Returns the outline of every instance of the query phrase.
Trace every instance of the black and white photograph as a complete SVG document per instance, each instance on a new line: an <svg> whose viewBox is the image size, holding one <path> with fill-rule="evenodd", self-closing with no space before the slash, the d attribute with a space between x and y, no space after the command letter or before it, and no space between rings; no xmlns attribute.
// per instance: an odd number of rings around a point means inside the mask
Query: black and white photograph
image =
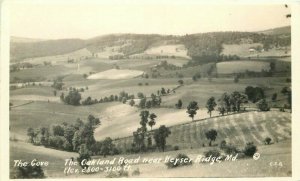
<svg viewBox="0 0 300 181"><path fill-rule="evenodd" d="M292 140L297 139L292 132L292 122L299 121L294 114L299 111L292 106L298 103L294 98L294 83L296 79L292 75L295 59L293 55L296 50L292 44L294 40L293 8L297 3L288 1L257 3L240 3L232 0L227 3L205 3L201 1L111 1L60 1L43 1L26 0L5 2L6 18L2 18L2 23L7 21L9 27L7 48L9 52L6 61L7 67L0 66L8 72L7 79L6 94L1 94L2 100L6 99L7 119L1 118L6 124L7 144L0 145L7 148L6 160L8 179L19 179L128 178L283 178L292 179L295 171L293 163L295 156L292 152ZM0 42L4 42L4 34Z"/></svg>

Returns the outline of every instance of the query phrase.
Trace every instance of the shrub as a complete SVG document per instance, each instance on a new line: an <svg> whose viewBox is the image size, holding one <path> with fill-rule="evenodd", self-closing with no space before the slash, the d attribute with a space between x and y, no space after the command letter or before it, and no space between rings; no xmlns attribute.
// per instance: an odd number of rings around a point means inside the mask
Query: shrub
<svg viewBox="0 0 300 181"><path fill-rule="evenodd" d="M15 175L13 175L13 179L30 179L45 178L45 175L41 166L32 166L30 163L28 166L24 167L17 167L16 170L17 168Z"/></svg>
<svg viewBox="0 0 300 181"><path fill-rule="evenodd" d="M224 150L223 149L226 147L226 143L227 144L225 140L222 140L220 143L220 149Z"/></svg>
<svg viewBox="0 0 300 181"><path fill-rule="evenodd" d="M205 157L211 157L209 156L214 157L219 157L221 155L219 150L215 149L211 149L213 150L210 150L204 153L205 155Z"/></svg>
<svg viewBox="0 0 300 181"><path fill-rule="evenodd" d="M174 147L175 152L177 150L179 150L179 146L177 145L175 146Z"/></svg>
<svg viewBox="0 0 300 181"><path fill-rule="evenodd" d="M257 104L258 109L261 111L269 111L270 109L269 105L268 104L265 99L261 99L263 100L260 100Z"/></svg>
<svg viewBox="0 0 300 181"><path fill-rule="evenodd" d="M271 143L272 139L270 137L266 137L264 141L266 145L269 145Z"/></svg>
<svg viewBox="0 0 300 181"><path fill-rule="evenodd" d="M128 171L120 170L122 171L109 172L109 174L105 177L108 178L117 178L124 177L128 177Z"/></svg>
<svg viewBox="0 0 300 181"><path fill-rule="evenodd" d="M243 151L243 153L247 156L253 157L252 156L254 155L255 152L256 154L257 148L254 144L253 142L248 142L245 147Z"/></svg>
<svg viewBox="0 0 300 181"><path fill-rule="evenodd" d="M136 176L140 175L140 173L139 168L137 168L132 172L132 176Z"/></svg>
<svg viewBox="0 0 300 181"><path fill-rule="evenodd" d="M140 86L144 85L142 83L138 83L139 87Z"/></svg>
<svg viewBox="0 0 300 181"><path fill-rule="evenodd" d="M176 159L183 160L188 160L187 162L179 161L177 162L171 161L171 158L166 164L169 169L170 168L174 168L182 166L185 166L192 165L192 161L191 160L187 155L181 153L177 155L176 158Z"/></svg>
<svg viewBox="0 0 300 181"><path fill-rule="evenodd" d="M234 145L228 144L230 145L226 145L224 149L223 149L226 154L235 154L239 152L239 151Z"/></svg>

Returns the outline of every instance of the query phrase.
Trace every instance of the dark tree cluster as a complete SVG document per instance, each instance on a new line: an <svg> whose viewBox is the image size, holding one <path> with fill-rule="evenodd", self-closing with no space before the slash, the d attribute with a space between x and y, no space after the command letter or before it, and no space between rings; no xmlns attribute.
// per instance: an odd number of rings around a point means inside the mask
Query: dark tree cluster
<svg viewBox="0 0 300 181"><path fill-rule="evenodd" d="M155 67L159 69L160 68L164 69L165 70L177 70L181 68L175 65L171 64L170 64L165 60L163 61L162 61Z"/></svg>
<svg viewBox="0 0 300 181"><path fill-rule="evenodd" d="M221 115L224 115L226 112L227 114L230 112L240 112L241 110L241 105L248 102L248 98L247 95L241 93L237 91L232 92L234 93L229 94L225 92L218 101L218 109Z"/></svg>
<svg viewBox="0 0 300 181"><path fill-rule="evenodd" d="M209 145L210 146L212 146L212 141L215 141L218 134L216 130L214 129L212 129L206 132L205 133L206 138L210 140Z"/></svg>
<svg viewBox="0 0 300 181"><path fill-rule="evenodd" d="M40 165L36 165L37 160L33 162L36 164L34 165L29 164L29 165L22 167L15 167L16 171L12 177L14 179L41 179L46 177L42 168Z"/></svg>
<svg viewBox="0 0 300 181"><path fill-rule="evenodd" d="M231 54L228 55L220 54L218 58L218 60L219 62L224 61L239 60L240 60L240 57L236 55L229 55Z"/></svg>
<svg viewBox="0 0 300 181"><path fill-rule="evenodd" d="M147 150L147 149L151 149L152 145L152 138L150 134L147 134L147 126L148 124L152 131L152 128L156 123L155 119L158 117L153 113L151 113L147 110L144 110L140 112L140 127L134 132L133 133L133 140L131 152L143 152ZM146 138L148 142L147 146L146 146L145 142Z"/></svg>
<svg viewBox="0 0 300 181"><path fill-rule="evenodd" d="M254 103L255 103L260 100L265 98L264 89L260 87L256 87L248 86L245 89L245 93L248 97L248 99Z"/></svg>
<svg viewBox="0 0 300 181"><path fill-rule="evenodd" d="M124 59L129 57L127 56L125 56L121 54L118 54L114 55L110 55L109 58L111 60L119 60Z"/></svg>
<svg viewBox="0 0 300 181"><path fill-rule="evenodd" d="M85 144L89 150L96 142L94 138L94 131L97 126L101 124L99 118L95 118L93 115L89 115L86 122L84 122L78 118L74 124L63 123L62 125L58 124L57 125L53 125L49 128L50 127L32 128L28 128L27 133L29 138L29 142L35 145L44 145L42 146L68 151L73 151L78 152L80 148L80 145Z"/></svg>
<svg viewBox="0 0 300 181"><path fill-rule="evenodd" d="M18 63L10 65L10 70L11 74L13 72L21 71L19 70L33 68L34 66L34 65L28 62L21 62L23 63Z"/></svg>
<svg viewBox="0 0 300 181"><path fill-rule="evenodd" d="M145 108L149 109L150 108L159 107L161 103L161 97L156 95L152 93L150 98L146 98L146 96L144 94L140 93L138 93L138 97L141 99L139 103L138 107L143 109Z"/></svg>
<svg viewBox="0 0 300 181"><path fill-rule="evenodd" d="M289 108L291 109L292 107L292 91L290 87L283 87L281 91L282 94L286 96L287 96L287 100L289 105L287 105L284 107Z"/></svg>
<svg viewBox="0 0 300 181"><path fill-rule="evenodd" d="M164 125L163 125L158 128L160 129L155 130L154 134L154 138L156 143L157 148L162 151L164 152L166 144L166 139L171 133L171 131Z"/></svg>
<svg viewBox="0 0 300 181"><path fill-rule="evenodd" d="M192 76L193 81L196 81L201 78L201 74L199 73L195 73L197 74L193 75L193 78Z"/></svg>
<svg viewBox="0 0 300 181"><path fill-rule="evenodd" d="M80 103L83 105L90 105L99 103L100 102L96 99L93 100L90 96L88 97Z"/></svg>
<svg viewBox="0 0 300 181"><path fill-rule="evenodd" d="M64 96L63 92L60 97L61 101L63 101L65 104L77 106L80 105L81 95L78 90L74 89L76 90L70 90L68 94L69 95Z"/></svg>
<svg viewBox="0 0 300 181"><path fill-rule="evenodd" d="M140 127L134 132L133 133L133 141L132 146L129 152L134 153L143 152L157 148L162 151L166 150L165 149L166 143L166 139L171 133L169 129L165 125L161 125L158 129L154 131L154 135L152 136L151 132L147 132L147 124L151 129L152 132L152 127L156 124L156 120L154 120L158 117L153 113L151 113L147 110L144 110L140 112ZM154 146L152 142L153 137L155 141L155 145Z"/></svg>
<svg viewBox="0 0 300 181"><path fill-rule="evenodd" d="M64 82L63 84L62 79L58 79L54 80L54 81L52 85L52 87L58 90L62 90L63 88Z"/></svg>

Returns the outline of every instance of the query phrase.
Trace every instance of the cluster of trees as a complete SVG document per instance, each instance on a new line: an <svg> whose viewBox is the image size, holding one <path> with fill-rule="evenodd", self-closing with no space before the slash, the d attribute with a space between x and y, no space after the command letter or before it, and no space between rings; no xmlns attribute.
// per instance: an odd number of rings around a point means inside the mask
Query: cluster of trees
<svg viewBox="0 0 300 181"><path fill-rule="evenodd" d="M26 62L21 62L23 63L18 63L10 65L10 70L11 74L13 72L21 71L19 70L24 69L33 68L34 66L33 64Z"/></svg>
<svg viewBox="0 0 300 181"><path fill-rule="evenodd" d="M65 96L64 93L61 93L60 98L60 100L66 104L71 105L77 106L80 105L81 95L77 89L72 89L74 90L70 90L68 94L68 95Z"/></svg>
<svg viewBox="0 0 300 181"><path fill-rule="evenodd" d="M52 125L49 129L49 127L32 128L28 128L27 133L29 138L29 142L35 145L42 145L46 147L49 147L61 150L70 151L75 151L77 152L82 144L86 144L89 149L95 142L94 135L94 129L100 124L100 120L92 115L89 115L86 122L84 122L78 118L74 124L63 123L61 126L60 124Z"/></svg>
<svg viewBox="0 0 300 181"><path fill-rule="evenodd" d="M96 99L92 99L90 96L88 97L80 103L83 105L90 105L99 103L100 102Z"/></svg>
<svg viewBox="0 0 300 181"><path fill-rule="evenodd" d="M148 108L159 107L162 101L161 97L156 95L152 93L150 97L151 98L146 98L146 96L144 94L140 93L138 93L138 98L140 98L140 103L139 101L138 107L143 109L145 108L150 109ZM132 105L132 101L128 104Z"/></svg>
<svg viewBox="0 0 300 181"><path fill-rule="evenodd" d="M197 74L193 75L193 78L192 76L193 81L196 81L201 78L201 74L199 73L195 73Z"/></svg>
<svg viewBox="0 0 300 181"><path fill-rule="evenodd" d="M183 105L183 103L181 99L179 99L177 103L176 102L175 106L177 109L181 109Z"/></svg>
<svg viewBox="0 0 300 181"><path fill-rule="evenodd" d="M118 54L114 55L110 55L109 58L111 60L119 60L124 59L129 57L127 56L125 56L121 54Z"/></svg>
<svg viewBox="0 0 300 181"><path fill-rule="evenodd" d="M152 136L148 133L147 132L147 125L152 128L156 123L155 119L158 117L153 113L151 113L147 110L144 110L140 112L140 118L141 118L140 122L140 126L134 133L133 131L133 136L132 151L134 152L138 152L145 151L150 148L152 147ZM145 140L147 140L147 146L146 148ZM150 118L151 122L149 120Z"/></svg>
<svg viewBox="0 0 300 181"><path fill-rule="evenodd" d="M160 95L164 96L170 94L172 92L174 92L174 90L170 90L172 89L162 87L160 90L157 90L157 95L160 96Z"/></svg>
<svg viewBox="0 0 300 181"><path fill-rule="evenodd" d="M218 58L219 63L221 61L239 60L240 60L240 57L236 55L229 55L231 54L228 55L220 54Z"/></svg>
<svg viewBox="0 0 300 181"><path fill-rule="evenodd" d="M241 93L237 91L234 91L234 92L230 94L226 93L223 94L220 99L216 100L214 97L210 97L207 101L205 106L207 110L207 113L211 116L212 110L213 112L216 108L217 106L217 109L221 115L224 115L226 113L228 114L230 112L240 112L241 110L241 106L243 103L247 103L248 101L247 95ZM198 102L194 101L191 101L187 107L187 111L186 111L190 118L191 116L192 120L194 120L194 116L197 114L197 110L199 110ZM179 103L179 100L178 102L176 105L180 104ZM218 101L218 105L217 103Z"/></svg>
<svg viewBox="0 0 300 181"><path fill-rule="evenodd" d="M283 89L281 91L282 94L286 96L287 96L287 100L289 105L287 107L291 109L292 109L292 92L291 88L287 87L283 87Z"/></svg>
<svg viewBox="0 0 300 181"><path fill-rule="evenodd" d="M26 165L28 166L19 167L15 167L15 171L16 170L13 176L11 177L14 179L42 179L46 177L42 168L40 165L37 165L37 160L35 160L33 161L34 165L30 164Z"/></svg>
<svg viewBox="0 0 300 181"><path fill-rule="evenodd" d="M264 88L263 90L261 87L257 87L247 86L245 89L245 93L248 97L248 99L254 103L255 103L260 100L265 98Z"/></svg>
<svg viewBox="0 0 300 181"><path fill-rule="evenodd" d="M112 139L108 137L101 141L96 141L94 137L94 131L99 124L100 126L100 120L92 115L88 115L87 121L84 122L78 118L74 124L63 123L62 125L53 125L49 128L47 127L35 128L28 128L27 133L29 138L29 142L35 145L43 145L43 146L66 151L78 152L80 156L76 159L80 162L84 159L90 159L92 155L103 155L103 156L119 154L120 152L113 143ZM84 168L87 166L80 165Z"/></svg>
<svg viewBox="0 0 300 181"><path fill-rule="evenodd" d="M214 129L210 129L212 130L208 130L207 132L205 132L206 139L207 138L209 141L210 139L209 146L212 146L212 141L215 141L217 137L218 134L216 130Z"/></svg>
<svg viewBox="0 0 300 181"><path fill-rule="evenodd" d="M247 95L244 94L237 91L232 92L234 93L229 94L225 92L221 97L222 98L218 99L218 110L221 115L224 115L226 112L227 114L230 112L240 112L241 110L241 105L248 102L248 98Z"/></svg>
<svg viewBox="0 0 300 181"><path fill-rule="evenodd" d="M81 97L80 91L82 91L74 88L69 91L68 95L65 96L63 92L60 97L61 101L67 104L76 106L81 104L84 105L90 105L99 103L103 103L117 101L121 102L125 104L127 101L131 99L133 102L133 100L135 97L134 95L130 95L124 91L120 92L119 96L117 95L113 95L113 94L107 97L107 96L98 100L99 99L94 99L91 97L90 96L88 97L80 103Z"/></svg>
<svg viewBox="0 0 300 181"><path fill-rule="evenodd" d="M177 70L181 68L182 67L179 67L173 64L169 64L166 60L162 61L155 67L159 69L160 68L162 68L166 70Z"/></svg>
<svg viewBox="0 0 300 181"><path fill-rule="evenodd" d="M147 110L144 110L140 112L140 119L141 117L140 123L140 127L134 132L133 133L133 141L132 145L131 152L137 153L138 152L144 152L148 150L151 150L156 147L157 148L162 151L166 150L165 149L166 143L166 139L171 133L169 129L164 125L160 125L159 129L155 130L153 136L149 131L148 133L147 125L152 129L152 127L156 124L156 120L154 120L158 117L153 113L151 113ZM155 145L152 144L153 137L155 141Z"/></svg>
<svg viewBox="0 0 300 181"><path fill-rule="evenodd" d="M221 149L225 154L230 155L234 155L238 153L240 158L247 156L248 157L253 157L253 155L257 152L257 148L255 144L252 142L247 142L244 148L244 149L241 150L236 147L236 146L231 144L227 144L225 140L224 140L220 142L220 150L216 148L212 149L208 151L204 152L205 157L221 157L221 159L223 159L227 156L222 155L220 151Z"/></svg>
<svg viewBox="0 0 300 181"><path fill-rule="evenodd" d="M54 80L52 86L54 88L58 90L62 90L63 88L64 83L62 82L62 78L58 78Z"/></svg>

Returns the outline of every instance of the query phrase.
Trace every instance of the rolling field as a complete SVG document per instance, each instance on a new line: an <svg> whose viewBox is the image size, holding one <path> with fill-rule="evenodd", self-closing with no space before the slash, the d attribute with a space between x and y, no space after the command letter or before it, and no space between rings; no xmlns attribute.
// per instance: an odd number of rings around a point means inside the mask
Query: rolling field
<svg viewBox="0 0 300 181"><path fill-rule="evenodd" d="M27 105L14 108L10 111L10 128L11 136L15 136L18 139L23 140L27 140L27 129L30 127L36 128L37 127L47 127L53 124L61 124L64 122L71 123L75 122L77 118L79 118L84 121L86 120L88 115L92 114L97 117L102 118L100 111L106 108L107 106L117 104L115 103L97 104L89 106L73 106L65 105L60 103L52 102L49 103L45 101L36 101Z"/></svg>
<svg viewBox="0 0 300 181"><path fill-rule="evenodd" d="M244 44L223 44L223 47L222 54L227 55L236 55L240 57L246 57L250 56L255 53L248 52L251 47L255 47L260 46L262 47L263 45L259 43L246 43Z"/></svg>
<svg viewBox="0 0 300 181"><path fill-rule="evenodd" d="M246 72L246 71L261 72L262 70L266 71L269 71L270 67L270 64L266 62L248 61L233 61L231 62L225 62L217 63L217 69L218 73L223 74L228 74Z"/></svg>
<svg viewBox="0 0 300 181"><path fill-rule="evenodd" d="M39 122L41 126L48 126L55 123L72 122L79 118L85 120L88 115L92 114L100 118L103 124L96 129L95 136L97 140L101 140L108 136L115 138L126 136L131 136L133 131L138 127L140 109L119 102L107 103L102 103L89 106L75 106L65 105L60 102L59 96L62 91L58 91L57 96L53 96L53 88L45 86L32 86L27 88L17 89L10 92L10 101L15 105L19 105L18 101L36 101L31 104L14 108L10 112L11 132L21 139L24 139L28 127L36 127L35 123ZM189 102L193 100L197 101L200 107L195 119L209 118L207 111L204 107L208 98L213 95L217 100L224 92L242 91L243 92L248 85L266 87L265 93L269 98L274 93L278 93L278 99L286 100L285 96L281 95L280 91L282 87L290 85L285 82L285 78L262 78L242 79L237 83L233 83L232 79L214 79L210 82L202 78L196 82L184 79L185 85L176 90L176 94L171 94L167 96L162 96L162 108L153 108L149 110L158 115L157 123L153 128L155 129L164 124L168 126L189 122L191 120L188 116L185 109ZM163 87L172 89L178 86L177 79L130 79L126 80L87 80L66 82L66 87L73 86L78 88L88 86L88 90L82 93L82 100L89 96L99 99L104 96L117 95L123 90L136 96L138 92L142 92L148 96ZM179 99L183 101L183 109L175 109L175 105ZM138 86L137 82L148 82L150 86ZM279 101L274 103L280 106L287 102ZM219 115L216 111L212 115ZM269 84L269 88L264 86Z"/></svg>
<svg viewBox="0 0 300 181"><path fill-rule="evenodd" d="M51 61L52 64L60 64L64 63L69 59L73 59L77 61L84 59L86 57L91 57L92 55L92 53L88 50L86 48L82 48L84 49L77 50L73 52L65 54L52 56L39 57L33 58L24 59L24 62L26 62L34 64L43 64L44 61Z"/></svg>
<svg viewBox="0 0 300 181"><path fill-rule="evenodd" d="M249 44L244 43L246 44L223 44L223 47L222 54L227 55L236 55L240 57L260 57L279 56L289 56L291 55L291 51L290 48L281 48L283 49L276 48L272 48L267 51L257 52L259 51L251 52L250 53L249 49L259 46L262 48L264 46L260 43L247 43Z"/></svg>
<svg viewBox="0 0 300 181"><path fill-rule="evenodd" d="M190 122L185 124L177 125L170 127L171 135L167 139L167 145L178 146L183 149L203 147L203 144L207 146L209 142L205 136L205 131L212 129L217 130L218 134L216 141L213 143L220 143L223 139L228 143L243 147L248 142L253 142L256 144L262 145L265 138L270 137L276 143L285 140L291 140L291 113L284 113L276 111L271 111L269 112L251 112L220 117L210 118L194 122ZM132 137L120 139L115 141L117 145L122 146L130 147L132 142Z"/></svg>
<svg viewBox="0 0 300 181"><path fill-rule="evenodd" d="M132 70L128 70L124 69L120 70L116 69L112 69L105 71L90 75L88 78L89 79L128 79L133 78L139 76L140 76L144 73L142 71Z"/></svg>
<svg viewBox="0 0 300 181"><path fill-rule="evenodd" d="M165 56L165 55L169 56L173 56L172 55L181 57L190 58L187 55L187 51L184 45L182 44L177 44L173 45L164 45L150 48L145 51L144 54L153 55L160 55Z"/></svg>

